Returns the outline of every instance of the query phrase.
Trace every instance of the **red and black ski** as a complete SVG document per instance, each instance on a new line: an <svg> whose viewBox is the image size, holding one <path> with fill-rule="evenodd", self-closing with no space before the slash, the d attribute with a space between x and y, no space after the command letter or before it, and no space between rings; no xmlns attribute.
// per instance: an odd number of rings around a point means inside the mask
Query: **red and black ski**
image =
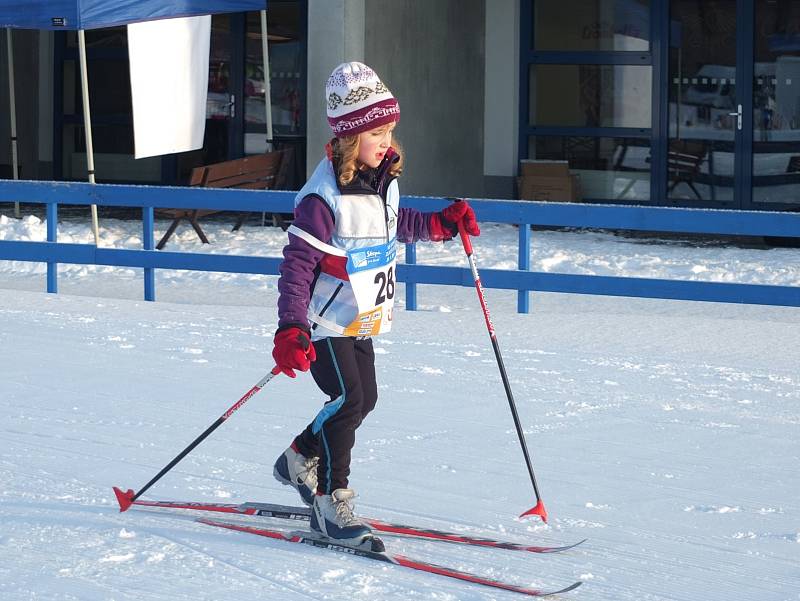
<svg viewBox="0 0 800 601"><path fill-rule="evenodd" d="M480 537L469 536L453 532L423 528L369 518L360 518L374 530L383 534L404 536L465 545L477 546L535 553L552 553L565 551L580 545L584 540L569 545L559 546L536 546ZM199 502L149 501L137 500L132 503L136 506L206 511L255 516L301 521L308 521L310 517L310 508L302 506L285 506L276 504L251 502L239 504L227 504Z"/></svg>
<svg viewBox="0 0 800 601"><path fill-rule="evenodd" d="M580 580L562 589L555 591L546 591L518 586L513 584L487 578L474 574L386 552L378 552L356 547L342 545L328 539L315 537L311 532L289 532L234 522L229 522L199 517L198 522L212 526L248 533L292 543L304 544L370 559L442 576L485 586L514 592L530 596L542 596L553 595L573 590L582 584Z"/></svg>

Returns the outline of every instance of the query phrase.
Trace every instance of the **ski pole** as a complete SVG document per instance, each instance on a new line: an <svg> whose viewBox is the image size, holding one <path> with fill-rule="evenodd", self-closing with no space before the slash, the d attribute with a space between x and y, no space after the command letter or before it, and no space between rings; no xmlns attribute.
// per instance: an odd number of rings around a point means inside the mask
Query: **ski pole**
<svg viewBox="0 0 800 601"><path fill-rule="evenodd" d="M133 503L138 498L196 447L234 413L240 408L273 378L281 372L276 366L203 432L143 487L136 494L131 488L124 492L119 487L112 487L120 506L120 512L126 511Z"/></svg>
<svg viewBox="0 0 800 601"><path fill-rule="evenodd" d="M519 516L538 515L546 524L547 520L547 513L540 495L516 407L494 328L491 319L477 268L470 237L464 228L463 222L459 221L458 226L460 237L468 260L481 306L507 397L521 447L537 501L536 505ZM458 202L462 199L454 199Z"/></svg>

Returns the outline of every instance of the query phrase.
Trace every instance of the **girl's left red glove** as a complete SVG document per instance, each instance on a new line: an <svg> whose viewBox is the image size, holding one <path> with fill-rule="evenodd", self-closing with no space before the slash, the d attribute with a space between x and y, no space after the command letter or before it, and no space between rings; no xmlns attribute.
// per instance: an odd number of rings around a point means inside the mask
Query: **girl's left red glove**
<svg viewBox="0 0 800 601"><path fill-rule="evenodd" d="M480 231L474 211L466 200L460 200L453 203L441 211L442 220L445 226L455 226L455 236L458 232L458 226L459 222L463 225L466 232L472 236L480 236Z"/></svg>
<svg viewBox="0 0 800 601"><path fill-rule="evenodd" d="M272 355L279 371L292 378L296 377L294 370L306 371L310 370L310 363L316 360L316 353L307 331L295 326L291 326L280 330L275 334Z"/></svg>
<svg viewBox="0 0 800 601"><path fill-rule="evenodd" d="M429 228L431 241L436 241L449 240L459 235L459 231L458 227L459 223L463 224L465 231L472 236L480 236L480 229L474 211L465 200L459 200L451 204L440 212L430 214Z"/></svg>

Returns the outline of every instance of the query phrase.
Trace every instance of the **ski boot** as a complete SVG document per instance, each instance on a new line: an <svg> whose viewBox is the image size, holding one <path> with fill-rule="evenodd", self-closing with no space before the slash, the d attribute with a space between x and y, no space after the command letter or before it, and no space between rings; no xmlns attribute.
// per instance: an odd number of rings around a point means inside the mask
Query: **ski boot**
<svg viewBox="0 0 800 601"><path fill-rule="evenodd" d="M297 490L301 497L303 502L310 507L313 506L317 487L317 469L318 457L307 458L297 451L296 447L293 443L274 463L273 476L282 484L291 486Z"/></svg>
<svg viewBox="0 0 800 601"><path fill-rule="evenodd" d="M327 495L317 494L314 499L312 515L310 521L310 528L313 533L333 543L348 547L383 553L385 549L383 542L372 534L372 530L354 515L352 501L356 493L350 489L340 488Z"/></svg>

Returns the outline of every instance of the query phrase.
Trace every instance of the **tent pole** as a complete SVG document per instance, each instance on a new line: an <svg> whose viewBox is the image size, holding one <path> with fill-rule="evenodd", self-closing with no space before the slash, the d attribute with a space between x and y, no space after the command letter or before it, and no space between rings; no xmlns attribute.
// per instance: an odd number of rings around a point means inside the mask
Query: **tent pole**
<svg viewBox="0 0 800 601"><path fill-rule="evenodd" d="M90 105L89 104L88 73L86 55L85 32L81 28L78 33L82 94L85 131L86 154L87 158L88 179L91 184L95 184L95 170L92 137ZM99 246L99 229L97 205L91 204L92 224L92 229L94 236L96 246Z"/></svg>
<svg viewBox="0 0 800 601"><path fill-rule="evenodd" d="M8 67L9 89L9 104L11 131L12 169L14 181L19 179L18 160L17 131L15 93L15 82L13 54L12 32L12 28L7 28L7 49ZM21 218L20 208L20 204L17 200L14 204L14 214L15 218Z"/></svg>
<svg viewBox="0 0 800 601"><path fill-rule="evenodd" d="M269 61L268 38L267 15L267 10L260 10L261 20L261 35L262 47L265 100L267 143L267 149L271 150L273 135L273 128L271 106L271 91Z"/></svg>
<svg viewBox="0 0 800 601"><path fill-rule="evenodd" d="M265 151L270 152L274 149L273 140L273 130L271 106L271 91L269 61L268 41L267 10L260 10L263 71L264 82L266 138ZM266 213L262 212L262 226L265 225L266 217Z"/></svg>

